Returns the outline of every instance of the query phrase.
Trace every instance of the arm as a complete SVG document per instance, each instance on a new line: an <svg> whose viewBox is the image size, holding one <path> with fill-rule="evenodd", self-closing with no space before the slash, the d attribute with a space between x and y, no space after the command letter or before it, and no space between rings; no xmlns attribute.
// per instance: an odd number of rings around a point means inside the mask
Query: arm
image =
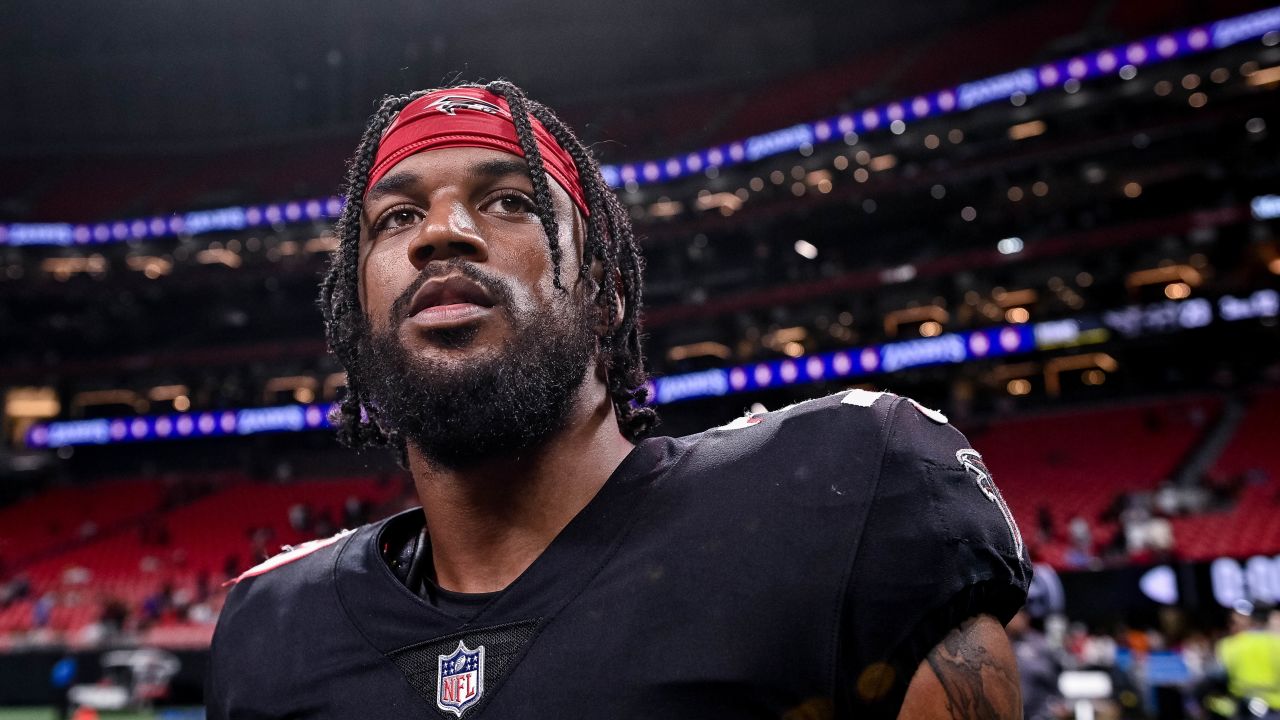
<svg viewBox="0 0 1280 720"><path fill-rule="evenodd" d="M934 648L918 668L910 684L898 717L904 720L1019 720L1023 717L1018 673L1012 648L1001 624L991 615L980 615L963 623Z"/></svg>

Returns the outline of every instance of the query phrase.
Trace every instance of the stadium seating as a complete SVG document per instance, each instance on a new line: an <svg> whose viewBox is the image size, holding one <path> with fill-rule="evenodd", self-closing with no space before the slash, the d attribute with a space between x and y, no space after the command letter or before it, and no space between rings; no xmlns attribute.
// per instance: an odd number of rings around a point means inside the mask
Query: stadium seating
<svg viewBox="0 0 1280 720"><path fill-rule="evenodd" d="M1225 556L1242 557L1280 550L1280 454L1276 450L1276 429L1280 427L1280 389L1270 388L1256 393L1232 439L1211 472L1211 483L1218 485L1239 486L1237 500L1230 510L1173 520L1180 557L1190 560L1208 560Z"/></svg>
<svg viewBox="0 0 1280 720"><path fill-rule="evenodd" d="M1273 481L1280 477L1280 453L1276 452L1276 429L1280 427L1280 389L1270 388L1259 391L1251 400L1248 411L1214 468L1214 475L1222 477L1237 475L1256 470L1264 471Z"/></svg>
<svg viewBox="0 0 1280 720"><path fill-rule="evenodd" d="M368 507L385 511L387 502L398 495L400 485L368 478L314 480L287 484L262 484L242 480L230 482L223 490L165 512L132 515L133 522L45 559L12 568L29 578L32 592L0 612L0 635L31 627L39 598L49 593L56 598L46 625L56 631L73 632L98 620L107 601L121 601L136 617L150 598L168 586L171 593L192 596L214 592L208 603L215 610L220 603L219 588L229 571L237 573L287 545L315 538L315 533L293 529L289 520L289 508L302 502L309 506L312 518L328 517L336 530L342 520L346 501L354 496ZM138 481L130 483L110 482L72 496L55 489L5 512L60 507L72 497L67 515L103 523L124 518L128 509L158 508L158 492L150 496L157 502L145 503L146 491L131 503L104 503L102 514L89 510L95 507L82 498L132 497L123 488L159 489L159 483ZM161 624L182 625L171 613L160 618Z"/></svg>
<svg viewBox="0 0 1280 720"><path fill-rule="evenodd" d="M1067 526L1073 517L1083 517L1090 525L1095 548L1107 544L1118 530L1115 520L1102 518L1120 493L1154 489L1162 480L1169 479L1216 414L1221 404L1217 397L1192 397L1180 399L997 421L970 438L982 453L1034 552L1051 565L1067 566ZM1036 544L1038 508L1047 506L1056 532L1048 542Z"/></svg>
<svg viewBox="0 0 1280 720"><path fill-rule="evenodd" d="M0 611L0 636L31 628L39 599L49 593L57 600L48 611L47 628L73 633L100 619L106 600L121 601L137 618L163 587L180 596L210 595L205 604L214 613L221 602L220 582L283 546L314 538L315 533L290 527L289 508L305 502L313 519L326 516L341 525L346 500L360 497L377 516L394 510L402 484L364 477L262 484L239 477L220 477L217 492L165 508L165 484L158 480L136 479L107 481L90 487L56 488L0 511L0 521L17 530L5 537L12 558L48 556L10 567L28 577L34 591ZM974 446L981 450L1037 557L1058 567L1070 567L1066 527L1073 517L1089 521L1095 546L1106 545L1118 530L1116 519L1107 514L1119 494L1151 490L1173 474L1219 414L1223 402L1217 396L1205 395L993 420L969 433ZM1214 478L1251 477L1233 510L1174 519L1178 555L1192 560L1280 550L1280 513L1274 512L1280 496L1280 468L1270 447L1270 430L1280 424L1280 388L1260 391L1213 472ZM199 644L209 628L167 612L140 627L161 642ZM1038 508L1047 506L1056 529L1052 538L1038 540ZM89 521L101 529L92 537L77 538L74 531Z"/></svg>
<svg viewBox="0 0 1280 720"><path fill-rule="evenodd" d="M114 527L134 520L161 507L165 492L163 482L150 479L121 479L87 486L71 485L49 489L38 495L0 509L0 564L10 566L22 560L40 556L51 550L110 530Z"/></svg>

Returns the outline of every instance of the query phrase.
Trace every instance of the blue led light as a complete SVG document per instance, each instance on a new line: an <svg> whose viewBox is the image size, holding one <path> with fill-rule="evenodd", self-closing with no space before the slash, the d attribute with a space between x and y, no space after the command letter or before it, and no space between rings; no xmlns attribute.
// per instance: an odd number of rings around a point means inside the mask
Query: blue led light
<svg viewBox="0 0 1280 720"><path fill-rule="evenodd" d="M1207 32L1211 39L1211 45L1215 48L1220 48L1261 37L1267 33L1280 28L1280 7L1275 7L1248 14L1218 21L1208 25Z"/></svg>
<svg viewBox="0 0 1280 720"><path fill-rule="evenodd" d="M64 223L30 223L28 224L11 224L6 228L7 244L14 246L33 245L71 245L74 240L72 225Z"/></svg>
<svg viewBox="0 0 1280 720"><path fill-rule="evenodd" d="M176 413L154 416L145 416L38 423L29 428L25 436L26 446L34 448L54 448L66 446L95 445L176 439L201 438L283 432L295 432L332 427L328 417L336 408L336 404L309 404L191 413Z"/></svg>

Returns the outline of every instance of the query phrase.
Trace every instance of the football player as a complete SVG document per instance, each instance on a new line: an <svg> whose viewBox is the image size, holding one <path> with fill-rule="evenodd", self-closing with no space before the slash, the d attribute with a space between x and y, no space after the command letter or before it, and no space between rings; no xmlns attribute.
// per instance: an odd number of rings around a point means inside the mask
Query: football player
<svg viewBox="0 0 1280 720"><path fill-rule="evenodd" d="M902 397L856 390L745 418L691 437L647 437L656 417L647 405L639 329L641 261L628 216L589 152L554 114L505 81L388 97L371 120L349 168L339 241L320 295L330 346L349 371L348 393L336 418L341 439L353 447L389 446L412 473L422 508L284 553L241 575L229 596L214 641L207 697L209 718L1016 718L1022 712L1015 663L1003 626L1024 601L1029 573L1020 535L980 456L943 416Z"/></svg>

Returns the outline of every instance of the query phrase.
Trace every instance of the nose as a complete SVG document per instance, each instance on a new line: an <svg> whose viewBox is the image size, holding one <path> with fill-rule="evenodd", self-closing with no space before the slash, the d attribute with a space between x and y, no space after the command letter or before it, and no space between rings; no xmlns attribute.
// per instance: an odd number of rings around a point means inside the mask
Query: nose
<svg viewBox="0 0 1280 720"><path fill-rule="evenodd" d="M464 257L476 262L484 262L487 258L487 245L466 205L462 202L434 202L428 210L416 234L408 248L409 260L417 270L422 270L428 262L445 260L455 257Z"/></svg>

